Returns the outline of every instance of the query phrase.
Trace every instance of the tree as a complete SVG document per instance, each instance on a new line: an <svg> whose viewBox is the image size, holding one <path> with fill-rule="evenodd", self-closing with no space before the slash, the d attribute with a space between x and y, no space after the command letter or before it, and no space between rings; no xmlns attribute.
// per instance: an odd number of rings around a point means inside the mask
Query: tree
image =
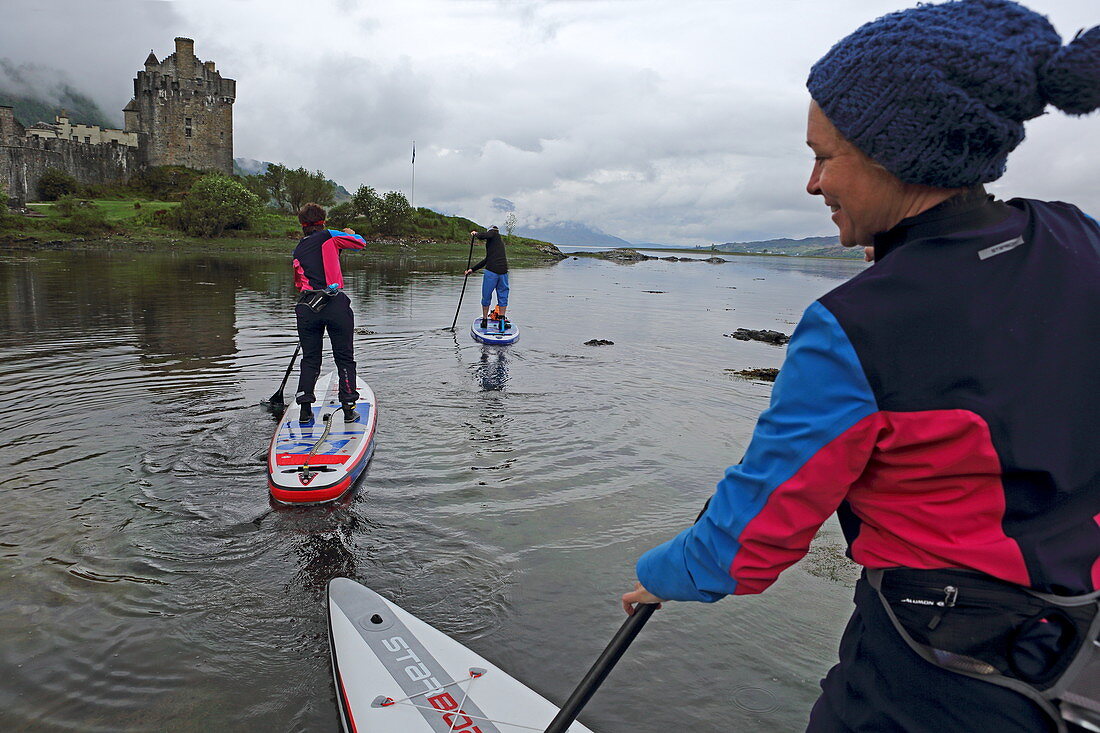
<svg viewBox="0 0 1100 733"><path fill-rule="evenodd" d="M237 179L220 174L207 174L197 181L178 209L178 228L191 235L210 237L218 236L228 229L244 229L261 213L262 207L259 197L249 191Z"/></svg>
<svg viewBox="0 0 1100 733"><path fill-rule="evenodd" d="M375 224L378 232L382 234L394 235L403 233L411 227L412 221L412 209L406 197L401 192L391 191L382 196L378 215Z"/></svg>
<svg viewBox="0 0 1100 733"><path fill-rule="evenodd" d="M352 220L356 218L356 213L351 202L343 202L331 207L328 212L327 216L329 227L335 229L341 229L351 226Z"/></svg>
<svg viewBox="0 0 1100 733"><path fill-rule="evenodd" d="M335 201L335 185L327 179L322 171L311 172L302 167L285 173L285 199L291 213L296 213L304 204L312 202L324 207L332 205Z"/></svg>
<svg viewBox="0 0 1100 733"><path fill-rule="evenodd" d="M237 177L245 188L258 197L262 202L266 203L271 202L272 198L267 182L262 174L246 175Z"/></svg>
<svg viewBox="0 0 1100 733"><path fill-rule="evenodd" d="M363 185L358 188L352 198L351 203L356 215L366 219L374 226L381 209L382 204L382 200L373 188L369 186Z"/></svg>
<svg viewBox="0 0 1100 733"><path fill-rule="evenodd" d="M510 212L505 220L505 227L507 236L511 236L515 227L517 223L517 218L514 212Z"/></svg>
<svg viewBox="0 0 1100 733"><path fill-rule="evenodd" d="M286 196L286 177L288 170L286 167L278 164L269 164L266 170L260 176L268 192L267 198L280 210L286 210L288 207Z"/></svg>
<svg viewBox="0 0 1100 733"><path fill-rule="evenodd" d="M55 201L62 196L75 194L79 189L79 184L74 177L60 170L53 168L49 168L43 174L37 184L37 190L41 199L45 201Z"/></svg>

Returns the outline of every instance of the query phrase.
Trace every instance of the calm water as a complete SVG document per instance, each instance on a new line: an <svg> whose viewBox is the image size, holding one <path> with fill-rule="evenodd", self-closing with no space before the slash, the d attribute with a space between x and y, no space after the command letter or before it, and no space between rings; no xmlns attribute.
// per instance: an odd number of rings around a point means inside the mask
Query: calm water
<svg viewBox="0 0 1100 733"><path fill-rule="evenodd" d="M286 259L64 251L0 257L0 394L8 416L0 427L4 471L0 476L0 731L338 731L330 673L323 601L327 579L341 574L362 581L476 650L555 702L563 701L622 620L617 596L632 586L634 558L689 524L727 465L738 461L772 385L733 378L726 370L781 365L782 349L723 337L738 327L790 330L805 305L863 267L847 261L739 257L726 264L649 262L625 265L582 259L512 273L512 315L524 334L513 347L482 347L464 332L477 310L478 279L471 277L457 336L448 332L463 279L425 266L344 259L357 318L358 364L380 401L378 451L354 498L332 508L272 509L262 463L274 423L256 405L275 390L295 345ZM836 564L840 531L830 522L810 554L765 595L707 604L672 604L657 613L581 719L601 732L796 730L804 724L850 608L851 574ZM593 338L611 339L614 346L584 347Z"/></svg>

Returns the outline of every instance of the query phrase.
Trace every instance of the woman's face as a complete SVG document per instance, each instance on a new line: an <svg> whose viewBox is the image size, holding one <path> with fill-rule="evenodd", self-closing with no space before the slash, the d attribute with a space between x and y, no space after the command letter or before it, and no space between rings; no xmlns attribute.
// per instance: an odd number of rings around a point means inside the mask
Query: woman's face
<svg viewBox="0 0 1100 733"><path fill-rule="evenodd" d="M899 179L874 162L841 135L816 104L812 102L808 113L807 143L815 155L814 166L807 187L807 193L822 196L826 205L833 211L832 221L838 226L841 244L845 246L870 246L874 234L888 230L905 216L904 186Z"/></svg>

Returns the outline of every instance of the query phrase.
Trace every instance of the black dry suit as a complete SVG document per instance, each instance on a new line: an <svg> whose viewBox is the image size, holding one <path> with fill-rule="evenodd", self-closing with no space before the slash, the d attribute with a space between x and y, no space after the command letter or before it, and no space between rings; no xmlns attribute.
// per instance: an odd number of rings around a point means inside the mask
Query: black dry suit
<svg viewBox="0 0 1100 733"><path fill-rule="evenodd" d="M331 230L323 229L302 238L294 251L295 286L303 293L296 307L297 328L303 354L296 398L298 404L313 403L316 399L314 389L321 367L323 334L327 329L339 377L339 400L344 403L357 401L359 397L356 387L356 366L353 347L354 317L348 296L342 292L343 280L339 262L339 249L361 249L366 245L362 237ZM334 295L320 295L319 291L339 291ZM321 307L317 308L308 305L311 300Z"/></svg>

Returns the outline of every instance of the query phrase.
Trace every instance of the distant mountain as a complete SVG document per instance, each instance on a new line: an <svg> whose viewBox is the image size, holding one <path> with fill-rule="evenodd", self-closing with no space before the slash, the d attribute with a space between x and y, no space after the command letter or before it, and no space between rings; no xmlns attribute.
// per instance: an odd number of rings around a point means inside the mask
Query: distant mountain
<svg viewBox="0 0 1100 733"><path fill-rule="evenodd" d="M515 235L551 242L556 245L577 245L581 246L588 245L619 247L634 247L629 241L608 234L580 222L567 221L552 223L543 223L515 228ZM499 226L503 227L503 222L495 222Z"/></svg>
<svg viewBox="0 0 1100 733"><path fill-rule="evenodd" d="M782 238L760 241L718 244L711 248L716 251L734 253L765 253L795 256L809 256L863 258L863 249L856 247L844 247L840 244L838 236L824 236L799 239Z"/></svg>
<svg viewBox="0 0 1100 733"><path fill-rule="evenodd" d="M14 117L26 128L38 122L53 123L57 114L63 109L68 111L71 122L98 126L102 128L119 129L119 125L115 123L90 99L66 87L60 101L56 103L14 94L0 90L0 105L13 107Z"/></svg>
<svg viewBox="0 0 1100 733"><path fill-rule="evenodd" d="M234 158L234 175L259 175L266 171L268 167L271 163L248 158Z"/></svg>
<svg viewBox="0 0 1100 733"><path fill-rule="evenodd" d="M636 242L630 245L633 249L685 249L694 248L694 245L678 245L647 242Z"/></svg>

